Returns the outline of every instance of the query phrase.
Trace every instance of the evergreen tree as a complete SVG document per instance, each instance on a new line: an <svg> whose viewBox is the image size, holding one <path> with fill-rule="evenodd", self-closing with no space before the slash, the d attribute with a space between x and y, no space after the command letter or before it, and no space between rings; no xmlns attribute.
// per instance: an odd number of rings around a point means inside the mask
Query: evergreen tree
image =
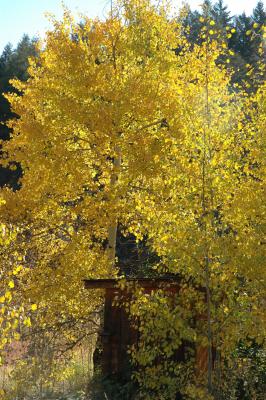
<svg viewBox="0 0 266 400"><path fill-rule="evenodd" d="M2 67L3 69L8 62L9 61L12 54L12 47L11 43L8 43L5 47L0 57L0 65L1 71L2 73Z"/></svg>
<svg viewBox="0 0 266 400"><path fill-rule="evenodd" d="M200 37L200 33L202 28L203 19L204 17L204 21L208 19L210 20L214 17L212 17L213 12L212 3L210 0L204 0L204 2L201 6L201 10L200 12L196 10L192 11L188 4L186 5L187 9L187 14L185 18L183 20L183 24L186 28L188 30L186 34L186 36L189 42L193 44L202 42L201 41Z"/></svg>
<svg viewBox="0 0 266 400"><path fill-rule="evenodd" d="M24 35L14 50L9 42L5 47L0 58L0 135L0 139L4 140L8 140L10 136L10 129L7 129L6 122L14 116L10 109L8 101L4 98L3 93L14 92L14 88L10 83L10 79L17 78L23 81L27 80L28 76L27 72L28 64L28 58L37 54L35 46L36 40L34 39L30 39L28 35ZM21 169L18 164L11 166L11 168L4 167L0 165L0 187L8 185L15 189L18 187L18 179L21 174Z"/></svg>
<svg viewBox="0 0 266 400"><path fill-rule="evenodd" d="M218 0L214 5L212 10L212 14L213 18L218 26L218 27L223 28L230 25L232 21L233 16L232 18L230 11L229 11L227 6L225 5L223 0Z"/></svg>
<svg viewBox="0 0 266 400"><path fill-rule="evenodd" d="M249 68L255 68L255 71L260 71L257 64L261 57L259 51L263 38L263 33L261 27L266 23L266 12L265 7L262 1L258 1L257 5L253 11L252 15L248 17L245 13L233 17L227 7L223 0L218 0L214 3L210 0L205 0L201 7L201 11L192 11L188 5L187 8L188 10L186 16L183 20L183 24L187 29L187 38L191 44L201 43L201 30L210 24L213 28L212 38L227 42L230 52L231 61L230 65L235 71L232 77L232 83L247 81L250 86L250 90L253 90L254 82L251 81L247 73ZM226 57L218 61L223 63L226 61ZM253 80L256 75L254 73Z"/></svg>
<svg viewBox="0 0 266 400"><path fill-rule="evenodd" d="M260 71L260 67L259 63L263 56L260 53L261 49L260 49L263 42L263 34L262 30L263 18L265 24L265 11L262 3L260 1L254 10L252 16L248 16L244 13L236 17L235 18L235 26L236 32L230 41L230 47L235 53L233 64L234 64L236 72L234 76L234 81L239 82L246 80L250 86L250 90L254 90L257 84L256 81L261 80ZM250 68L254 68L253 80L250 79L248 72Z"/></svg>
<svg viewBox="0 0 266 400"><path fill-rule="evenodd" d="M266 10L262 1L258 1L257 5L253 11L252 17L255 22L262 25L266 23Z"/></svg>
<svg viewBox="0 0 266 400"><path fill-rule="evenodd" d="M9 83L9 79L11 78L10 74L11 60L13 53L12 46L9 42L5 47L1 56L0 57L0 92L1 90L0 97L0 121L3 122L7 120L10 116L10 108L8 103L2 95L3 92L6 92L11 89ZM8 139L8 130L4 125L0 126L0 139Z"/></svg>
<svg viewBox="0 0 266 400"><path fill-rule="evenodd" d="M253 38L254 56L253 56L256 62L260 58L260 54L258 54L258 48L260 48L264 43L264 61L266 61L265 58L266 54L265 47L265 41L263 37L263 31L262 27L266 25L266 9L262 1L258 1L257 5L253 11L252 18L254 22L253 27Z"/></svg>
<svg viewBox="0 0 266 400"><path fill-rule="evenodd" d="M202 24L201 25L200 18L201 14L197 11L192 11L190 7L188 7L186 16L183 20L183 24L187 29L188 27L188 31L186 35L190 43L196 43L198 39Z"/></svg>
<svg viewBox="0 0 266 400"><path fill-rule="evenodd" d="M28 66L28 58L32 56L37 56L36 47L36 39L31 39L28 35L24 35L20 41L17 46L17 47L11 56L9 65L11 66L10 71L13 76L23 81L27 80L28 76L27 70Z"/></svg>
<svg viewBox="0 0 266 400"><path fill-rule="evenodd" d="M236 29L235 42L232 47L234 48L234 50L238 52L246 62L250 62L252 57L252 43L251 38L247 33L248 31L252 29L252 18L243 13L243 14L236 17L235 20Z"/></svg>
<svg viewBox="0 0 266 400"><path fill-rule="evenodd" d="M211 0L204 0L203 4L201 5L202 9L202 11L203 17L207 18L211 18L213 13L213 9L212 2Z"/></svg>

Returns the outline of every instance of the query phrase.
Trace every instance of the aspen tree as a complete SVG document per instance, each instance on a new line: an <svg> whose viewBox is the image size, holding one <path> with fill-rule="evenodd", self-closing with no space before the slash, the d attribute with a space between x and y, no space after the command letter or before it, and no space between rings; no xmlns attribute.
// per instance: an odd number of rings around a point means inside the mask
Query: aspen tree
<svg viewBox="0 0 266 400"><path fill-rule="evenodd" d="M164 7L157 8L148 1L130 1L117 1L113 6L112 15L104 21L84 17L83 25L76 24L69 13L65 10L63 22L53 21L54 27L48 33L38 59L30 59L29 78L27 82L13 81L13 86L21 93L7 95L14 113L20 117L9 122L13 131L11 141L2 144L10 160L17 161L23 169L20 190L15 192L5 189L3 195L6 201L2 218L21 228L21 244L25 255L23 276L18 282L17 292L39 305L35 317L36 323L48 327L74 318L81 319L98 308L101 301L97 293L90 295L82 289L82 278L115 276L117 272L114 262L117 224L135 229L137 234L139 212L131 213L134 207L134 189L145 175L149 180L159 173L168 149L163 147L164 135L167 130L162 121L171 121L171 130L178 130L179 114L175 106L176 57L173 49L182 43L179 27L173 21L169 21Z"/></svg>
<svg viewBox="0 0 266 400"><path fill-rule="evenodd" d="M148 231L151 244L161 259L156 269L162 273L168 272L183 276L184 280L206 289L205 324L202 319L194 331L196 343L202 342L208 349L207 387L210 396L222 382L217 382L217 374L213 369L212 346L228 360L240 337L245 341L249 336L261 343L265 325L264 301L265 291L262 283L265 279L262 238L264 230L265 208L263 204L264 169L261 125L265 125L265 88L263 84L253 99L238 87L235 91L231 86L231 74L221 62L221 56L225 57L224 46L211 39L212 34L205 29L203 43L192 50L183 51L183 79L175 98L183 115L183 123L180 127L178 137L171 137L171 147L165 173L152 182L150 188L152 195L145 201L136 193L137 208L141 209L143 234ZM142 296L133 307L133 312L143 319L142 332L143 343L132 357L141 368L141 373L136 375L144 391L152 390L153 396L163 391L166 384L165 372L168 366L173 370L168 378L168 389L173 385L173 391L162 398L174 398L178 386L174 386L175 379L179 380L179 390L189 398L206 398L207 394L200 389L198 381L193 391L181 378L178 371L172 368L171 357L163 356L161 363L153 357L150 348L164 346L165 334L173 324L165 310L165 299L157 300L152 294L149 301ZM160 327L151 334L152 317L161 325L165 314L165 332ZM184 339L190 339L194 335L183 325ZM205 302L198 293L198 313ZM168 350L172 355L176 345L173 338L172 347L168 342ZM176 334L178 342L181 333L178 327ZM154 306L161 318L154 315ZM162 316L157 301L161 301ZM154 379L157 373L162 379ZM195 376L187 380L191 384ZM157 335L161 334L161 345Z"/></svg>

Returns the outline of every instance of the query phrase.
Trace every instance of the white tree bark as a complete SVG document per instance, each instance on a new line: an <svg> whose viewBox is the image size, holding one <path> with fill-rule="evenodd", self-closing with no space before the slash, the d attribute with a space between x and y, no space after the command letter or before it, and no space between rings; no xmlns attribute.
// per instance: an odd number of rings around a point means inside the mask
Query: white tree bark
<svg viewBox="0 0 266 400"><path fill-rule="evenodd" d="M108 229L108 249L107 247L108 255L108 259L110 263L111 268L114 267L115 263L116 244L117 238L117 229L118 223L117 218L110 222L111 223ZM114 159L113 168L113 172L111 176L111 191L114 190L115 186L116 185L119 178L119 172L121 165L121 150L117 145L116 150L116 155Z"/></svg>

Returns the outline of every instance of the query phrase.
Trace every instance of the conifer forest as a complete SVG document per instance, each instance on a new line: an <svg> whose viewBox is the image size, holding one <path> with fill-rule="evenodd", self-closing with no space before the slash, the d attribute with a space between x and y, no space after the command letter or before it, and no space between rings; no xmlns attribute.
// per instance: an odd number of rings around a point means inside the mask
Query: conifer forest
<svg viewBox="0 0 266 400"><path fill-rule="evenodd" d="M266 6L259 0L251 14L233 15L223 0L205 0L197 12L185 4L176 10L176 1L114 0L105 18L95 18L85 15L77 20L66 7L60 20L50 16L51 27L41 42L25 33L15 47L7 43L0 57L0 354L0 400L266 400L266 241L265 175L266 113Z"/></svg>

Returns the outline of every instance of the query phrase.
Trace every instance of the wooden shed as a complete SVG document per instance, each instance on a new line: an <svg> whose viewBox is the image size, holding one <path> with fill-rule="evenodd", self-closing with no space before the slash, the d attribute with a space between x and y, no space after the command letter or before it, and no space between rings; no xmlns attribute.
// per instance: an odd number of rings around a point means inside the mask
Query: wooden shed
<svg viewBox="0 0 266 400"><path fill-rule="evenodd" d="M115 298L121 298L125 299L125 296L130 297L129 293L119 287L118 283L119 279L99 279L95 280L87 279L85 282L85 288L90 290L97 289L101 289L105 290L105 298L104 315L103 330L101 334L103 347L102 360L103 375L123 375L128 367L128 355L127 350L129 346L138 342L139 336L139 332L131 326L128 314L123 305L115 305ZM166 292L175 294L179 292L180 286L179 281L168 278L127 278L126 281L132 289L137 285L143 288L146 293L148 293L159 288L163 288ZM196 349L196 370L201 373L207 370L207 348L200 347ZM184 349L181 347L177 357L182 361Z"/></svg>

